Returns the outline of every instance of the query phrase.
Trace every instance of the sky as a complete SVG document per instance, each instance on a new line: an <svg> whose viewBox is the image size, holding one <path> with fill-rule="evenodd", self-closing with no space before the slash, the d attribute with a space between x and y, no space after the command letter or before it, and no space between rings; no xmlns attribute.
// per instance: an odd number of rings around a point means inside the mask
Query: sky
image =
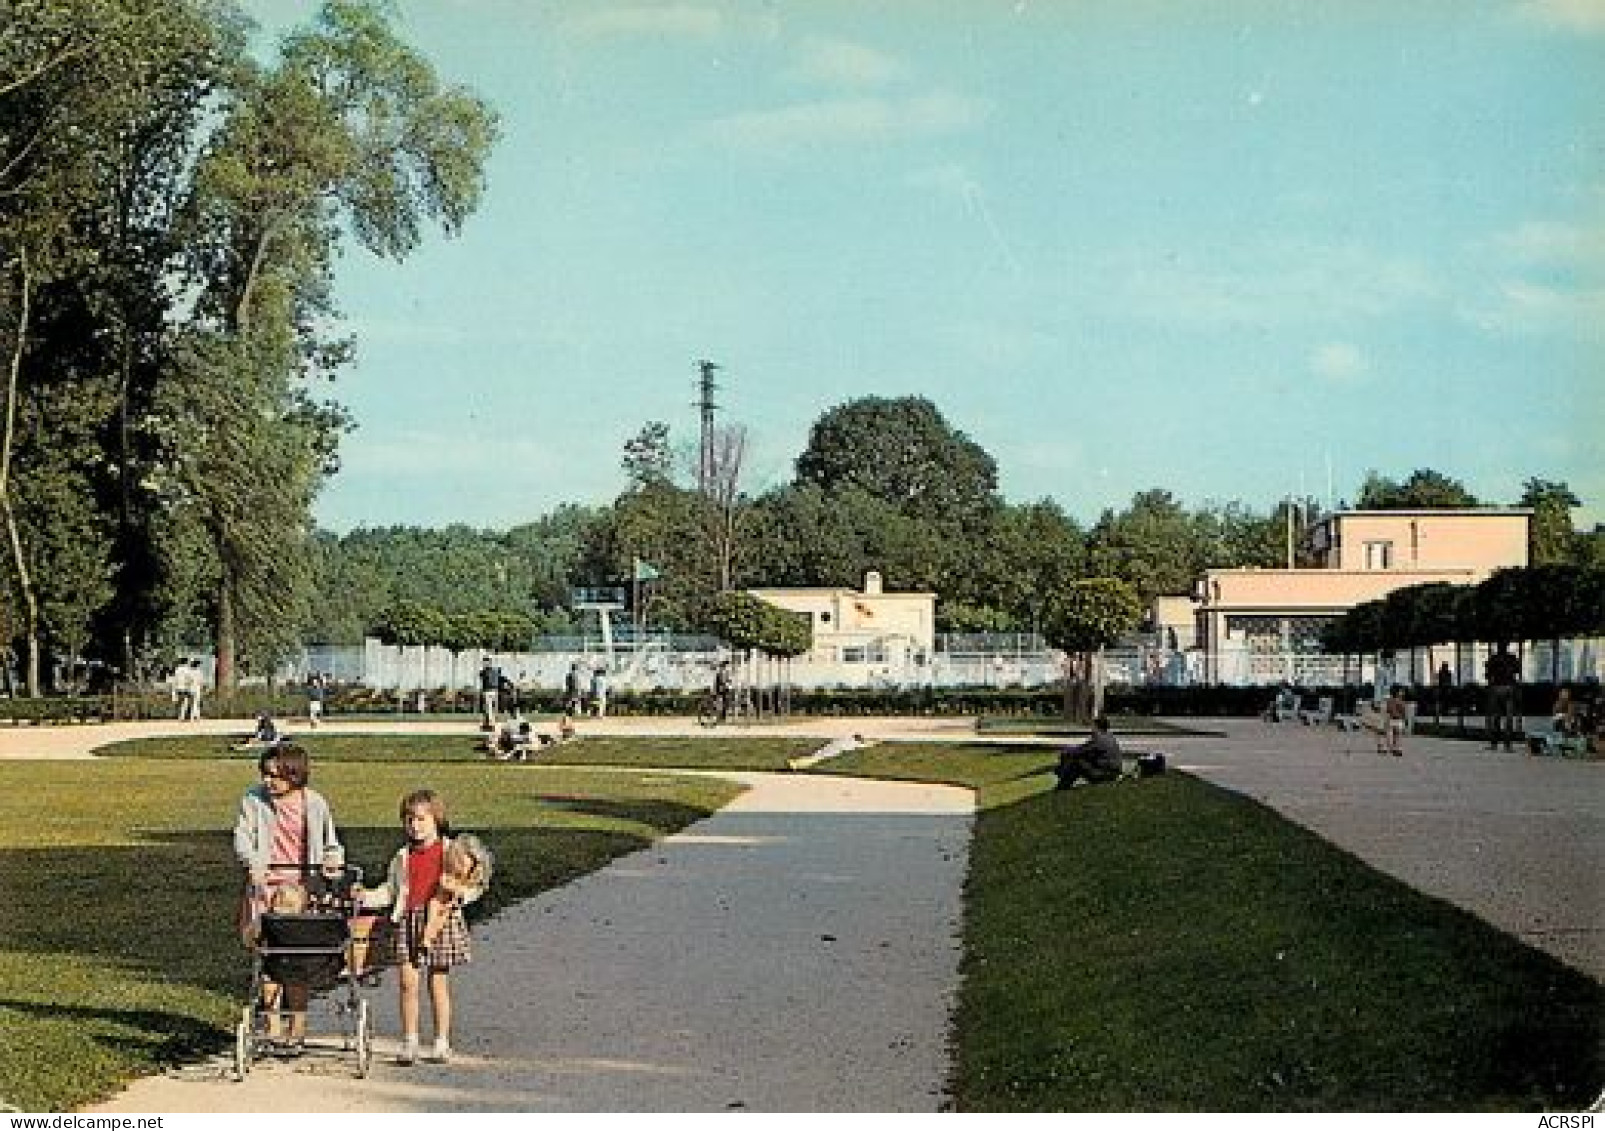
<svg viewBox="0 0 1605 1131"><path fill-rule="evenodd" d="M498 0L399 0L396 27L451 82L470 86L501 115L482 206L455 239L435 234L400 264L351 248L339 264L338 295L359 355L333 391L358 422L315 512L325 529L459 523L504 530L569 503L606 505L623 489L622 446L649 421L665 421L677 446L695 448L698 360L719 363L718 422L746 428L745 487L754 494L789 482L814 420L859 396L924 396L998 461L1000 493L1012 503L1051 498L1084 524L1156 487L1192 506L1238 501L1263 512L1288 494L1351 501L1371 469L1397 481L1424 467L1458 479L1484 503L1514 504L1529 478L1565 481L1583 499L1579 526L1605 519L1605 0L1198 2L1139 0L669 0L659 3ZM316 11L304 0L249 0L265 42Z"/></svg>

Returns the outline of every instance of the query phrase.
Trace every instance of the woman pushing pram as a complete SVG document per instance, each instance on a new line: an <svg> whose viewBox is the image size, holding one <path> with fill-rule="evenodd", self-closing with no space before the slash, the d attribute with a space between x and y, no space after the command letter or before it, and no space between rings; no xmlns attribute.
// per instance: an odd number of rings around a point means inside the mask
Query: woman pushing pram
<svg viewBox="0 0 1605 1131"><path fill-rule="evenodd" d="M357 977L365 971L367 953L355 944L352 928L360 871L347 867L330 807L321 795L308 787L311 765L304 749L286 743L263 751L257 763L262 780L243 795L234 832L235 852L247 874L239 921L242 939L254 954L252 993L237 1033L236 1069L243 1077L258 1047L258 1020L266 1048L284 1057L299 1057L305 1050L308 1002L313 991L345 985L346 994L334 1007L348 1021L347 1046L357 1049L359 1071L366 1074L369 1046L366 1003L356 994Z"/></svg>

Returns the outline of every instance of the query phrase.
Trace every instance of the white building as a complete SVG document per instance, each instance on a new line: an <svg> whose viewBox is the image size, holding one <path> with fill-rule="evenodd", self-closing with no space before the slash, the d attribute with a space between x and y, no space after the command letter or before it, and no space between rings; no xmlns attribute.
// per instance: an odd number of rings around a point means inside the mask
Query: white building
<svg viewBox="0 0 1605 1131"><path fill-rule="evenodd" d="M867 572L862 592L851 588L774 588L749 590L750 594L778 608L810 616L813 646L805 659L816 664L879 664L900 672L909 665L927 664L935 645L935 594L927 592L885 593L879 572Z"/></svg>

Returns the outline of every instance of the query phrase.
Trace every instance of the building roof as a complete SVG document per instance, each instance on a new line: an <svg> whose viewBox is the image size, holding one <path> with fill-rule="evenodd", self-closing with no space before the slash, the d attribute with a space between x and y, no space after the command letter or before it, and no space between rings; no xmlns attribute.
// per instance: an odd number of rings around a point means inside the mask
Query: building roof
<svg viewBox="0 0 1605 1131"><path fill-rule="evenodd" d="M1491 506L1467 508L1396 508L1348 509L1334 512L1319 521L1326 522L1352 516L1435 516L1439 517L1504 516L1534 515L1534 508Z"/></svg>

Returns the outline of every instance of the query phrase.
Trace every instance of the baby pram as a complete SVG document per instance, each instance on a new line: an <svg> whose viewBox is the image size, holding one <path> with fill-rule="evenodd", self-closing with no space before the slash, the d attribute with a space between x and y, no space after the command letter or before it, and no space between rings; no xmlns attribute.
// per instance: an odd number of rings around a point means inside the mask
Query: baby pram
<svg viewBox="0 0 1605 1131"><path fill-rule="evenodd" d="M259 917L253 955L250 1000L243 1008L236 1032L235 1075L241 1081L270 1046L269 1027L276 1011L281 1025L288 1021L281 990L279 1003L271 1011L263 1002L263 982L308 986L308 1033L316 1011L331 1017L334 1034L341 1038L338 1047L308 1042L306 1052L353 1053L358 1076L367 1077L371 1063L372 1029L369 1004L362 990L376 983L385 948L375 945L382 918L360 912L352 891L361 882L361 869L347 866L339 876L327 878L313 872L309 885L311 896L307 912L295 914L265 913Z"/></svg>

